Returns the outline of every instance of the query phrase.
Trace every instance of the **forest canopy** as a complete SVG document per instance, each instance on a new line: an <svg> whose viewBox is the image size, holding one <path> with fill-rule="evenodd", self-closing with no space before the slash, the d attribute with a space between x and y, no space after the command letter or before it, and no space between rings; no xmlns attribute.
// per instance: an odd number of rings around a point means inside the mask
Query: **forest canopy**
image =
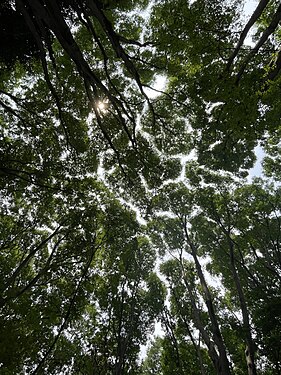
<svg viewBox="0 0 281 375"><path fill-rule="evenodd" d="M281 375L281 192L280 188L281 166L280 134L281 88L281 4L275 0L257 0L249 16L244 13L249 3L236 0L37 0L2 0L0 6L0 287L0 374L157 375L258 375ZM259 174L254 177L253 170L258 157Z"/></svg>

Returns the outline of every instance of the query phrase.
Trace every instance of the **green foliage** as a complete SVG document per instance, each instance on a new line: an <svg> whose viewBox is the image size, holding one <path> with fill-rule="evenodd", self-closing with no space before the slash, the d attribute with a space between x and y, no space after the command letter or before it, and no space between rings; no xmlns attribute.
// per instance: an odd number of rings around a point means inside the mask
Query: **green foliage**
<svg viewBox="0 0 281 375"><path fill-rule="evenodd" d="M225 350L228 372L237 375L246 373L245 346L250 344L259 373L266 375L280 374L280 275L281 271L280 256L280 28L270 27L279 7L278 1L270 1L256 21L254 41L260 47L236 46L243 32L242 5L237 1L146 1L5 1L0 6L0 177L0 374L120 374L165 375L177 374L212 375L217 373ZM258 145L264 148L263 175L249 182L245 179L256 158L254 149ZM162 91L155 86L160 76L167 83ZM156 323L161 323L161 337L153 337ZM263 40L265 31L270 37Z"/></svg>

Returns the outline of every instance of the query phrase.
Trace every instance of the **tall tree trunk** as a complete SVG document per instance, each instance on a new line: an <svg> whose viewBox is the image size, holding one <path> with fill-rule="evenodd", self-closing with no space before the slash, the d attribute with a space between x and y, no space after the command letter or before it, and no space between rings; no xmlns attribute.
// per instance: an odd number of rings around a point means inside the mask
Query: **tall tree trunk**
<svg viewBox="0 0 281 375"><path fill-rule="evenodd" d="M257 375L255 363L255 346L252 337L251 328L248 310L245 297L236 266L234 249L235 243L231 236L231 226L226 227L222 222L218 213L214 206L214 213L215 219L222 231L225 236L227 241L230 259L230 265L233 278L239 299L240 307L242 313L243 325L246 335L246 341L247 347L245 351L246 359L247 363L248 375ZM229 211L227 211L228 218L230 224L231 220L231 215Z"/></svg>
<svg viewBox="0 0 281 375"><path fill-rule="evenodd" d="M193 320L194 324L200 332L203 340L208 349L208 353L211 360L217 373L217 374L221 374L220 369L220 359L214 344L205 328L201 318L200 315L200 311L198 308L194 297L192 288L187 279L184 273L184 270L182 266L183 273L183 277L184 283L188 291L190 299L192 311Z"/></svg>
<svg viewBox="0 0 281 375"><path fill-rule="evenodd" d="M245 352L247 364L248 371L248 375L257 375L255 363L255 346L252 338L250 320L247 306L246 301L243 290L238 273L236 267L235 263L234 248L234 243L231 237L229 232L226 233L227 236L230 255L231 270L237 291L239 299L241 311L242 312L243 324L246 334L247 346Z"/></svg>
<svg viewBox="0 0 281 375"><path fill-rule="evenodd" d="M209 318L210 318L214 342L218 349L219 355L218 374L223 375L230 375L230 365L228 360L225 346L220 330L218 322L212 301L212 297L207 284L199 261L197 255L197 251L196 247L190 238L188 233L187 226L186 218L185 217L183 223L186 240L191 250L191 254L194 260L197 273L203 290L205 302L207 306Z"/></svg>
<svg viewBox="0 0 281 375"><path fill-rule="evenodd" d="M180 313L180 316L185 326L192 343L195 349L197 354L198 362L200 369L201 375L206 375L201 351L200 342L200 329L199 332L199 336L198 345L196 342L189 327L189 324L184 313L184 309L180 301L180 297L179 297L174 289L171 289L177 305L177 307ZM182 262L181 265L182 267Z"/></svg>

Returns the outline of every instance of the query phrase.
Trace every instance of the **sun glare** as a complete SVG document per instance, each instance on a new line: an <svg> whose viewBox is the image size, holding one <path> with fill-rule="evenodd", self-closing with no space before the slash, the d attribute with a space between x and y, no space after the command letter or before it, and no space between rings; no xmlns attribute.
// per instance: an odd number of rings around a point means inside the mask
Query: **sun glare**
<svg viewBox="0 0 281 375"><path fill-rule="evenodd" d="M101 112L105 112L107 107L107 103L103 102L104 101L99 101L97 104L97 109Z"/></svg>

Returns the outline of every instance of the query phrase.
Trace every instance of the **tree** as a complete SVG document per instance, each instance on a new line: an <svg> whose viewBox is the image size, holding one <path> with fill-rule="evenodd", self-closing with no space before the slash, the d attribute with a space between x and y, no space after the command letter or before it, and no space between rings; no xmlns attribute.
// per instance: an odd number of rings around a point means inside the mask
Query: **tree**
<svg viewBox="0 0 281 375"><path fill-rule="evenodd" d="M207 172L202 172L205 188L195 180L195 188L181 186L177 183L164 188L155 198L155 211L162 209L165 213L158 213L151 225L150 233L156 247L171 254L174 259L164 263L162 269L169 285L171 305L171 313L173 317L184 314L188 322L198 328L217 373L224 364L224 350L230 355L231 361L227 366L234 367L236 371L245 371L247 365L249 374L256 374L256 368L262 359L263 335L260 331L260 321L256 314L262 315L271 308L271 297L275 301L275 285L279 289L280 280L279 243L280 224L279 217L279 188L264 186L259 179L251 185L242 186L231 179ZM207 272L216 277L216 289L209 285L210 277ZM275 351L276 330L272 330L272 350L278 355ZM279 360L273 360L270 366L279 371ZM241 368L241 360L244 350L247 356ZM278 326L279 314L274 313L274 321ZM261 300L263 306L261 314L258 307ZM219 288L220 283L224 289Z"/></svg>
<svg viewBox="0 0 281 375"><path fill-rule="evenodd" d="M238 1L128 1L4 0L0 6L0 77L0 194L1 198L0 275L0 367L3 374L25 373L106 374L233 374L280 373L280 229L279 148L280 118L279 88L280 84L280 5L276 0L260 1L250 20L242 21ZM264 177L249 183L244 179L255 160L254 148L257 144L265 148ZM161 322L164 333L158 340L151 338L155 321ZM154 86L160 75L167 82L163 91ZM151 341L147 355L141 363L140 352ZM254 26L253 47L246 40Z"/></svg>
<svg viewBox="0 0 281 375"><path fill-rule="evenodd" d="M152 34L159 44L156 59L165 62L165 71L169 78L169 92L175 103L181 102L180 114L187 118L193 129L194 145L198 151L198 161L213 168L237 172L241 167L247 169L252 165L255 157L253 151L258 141L269 134L274 134L280 125L276 111L279 106L277 96L274 101L270 93L274 93L278 86L280 68L278 60L280 34L278 30L278 23L280 19L280 9L277 2L261 1L249 21L243 29L239 16L241 3L225 1L220 2L202 1L188 2L179 0L175 2L165 1L157 3L153 10L151 22ZM253 49L243 43L249 31L256 21L258 25L257 42ZM268 121L269 116L279 122Z"/></svg>
<svg viewBox="0 0 281 375"><path fill-rule="evenodd" d="M3 228L10 228L10 233L6 233L6 241L2 245L3 282L1 286L2 296L1 330L2 344L1 360L5 368L12 372L24 368L31 373L67 371L92 371L96 368L97 373L127 373L133 366L138 354L139 346L145 339L145 332L149 331L163 300L164 292L155 275L151 274L154 262L154 254L147 240L137 235L140 229L132 213L124 209L115 200L104 195L103 210L94 206L92 198L88 197L88 208L86 208L87 198L82 197L83 204L82 209L71 209L69 200L65 205L64 219L50 235L46 230L36 229L36 222L30 221L29 225L35 227L33 232L28 228L28 222L14 223L11 216L6 216ZM15 326L13 330L15 337L8 335L11 319ZM9 355L12 345L14 356ZM14 225L19 229L16 235ZM158 292L159 300L154 299ZM51 223L56 219L52 216Z"/></svg>

